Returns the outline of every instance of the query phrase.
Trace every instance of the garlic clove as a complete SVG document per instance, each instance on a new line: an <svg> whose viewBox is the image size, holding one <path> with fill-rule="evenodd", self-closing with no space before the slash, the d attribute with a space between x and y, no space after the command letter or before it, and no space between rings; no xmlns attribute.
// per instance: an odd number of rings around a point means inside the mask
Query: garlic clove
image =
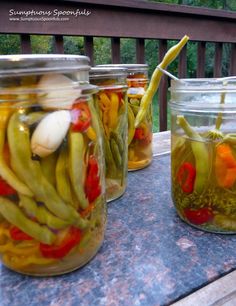
<svg viewBox="0 0 236 306"><path fill-rule="evenodd" d="M74 102L77 99L81 96L81 90L79 89L73 88L74 82L70 79L64 75L60 74L49 74L42 76L38 83L37 88L39 92L39 104L45 109L71 109Z"/></svg>
<svg viewBox="0 0 236 306"><path fill-rule="evenodd" d="M71 122L71 118L70 111L64 110L59 110L51 113L45 116L39 123L35 129L31 138L31 149L33 153L41 157L45 157L56 151L63 141L68 131Z"/></svg>

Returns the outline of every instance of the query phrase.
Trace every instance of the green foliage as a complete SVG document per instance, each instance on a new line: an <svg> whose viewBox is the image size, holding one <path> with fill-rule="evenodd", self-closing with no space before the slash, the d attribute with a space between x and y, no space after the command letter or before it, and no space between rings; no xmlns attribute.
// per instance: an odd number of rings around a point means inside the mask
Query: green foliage
<svg viewBox="0 0 236 306"><path fill-rule="evenodd" d="M44 35L31 35L30 37L31 41L32 53L35 54L39 54L52 53L52 44L53 38L52 36Z"/></svg>
<svg viewBox="0 0 236 306"><path fill-rule="evenodd" d="M179 4L193 6L204 7L216 9L235 10L236 10L236 1L228 0L149 0L149 2L159 2L173 4Z"/></svg>
<svg viewBox="0 0 236 306"><path fill-rule="evenodd" d="M110 64L111 62L111 42L109 38L94 38L94 61L95 65L102 64Z"/></svg>
<svg viewBox="0 0 236 306"><path fill-rule="evenodd" d="M65 54L78 54L82 55L85 53L84 46L84 41L83 37L71 36L64 36L64 50Z"/></svg>
<svg viewBox="0 0 236 306"><path fill-rule="evenodd" d="M0 35L0 54L2 55L17 54L21 53L20 46L20 39L19 35L14 35L2 34L4 35Z"/></svg>
<svg viewBox="0 0 236 306"><path fill-rule="evenodd" d="M128 64L126 63L130 63L131 64L136 62L136 48L135 41L134 39L130 39L125 38L121 39L121 63Z"/></svg>
<svg viewBox="0 0 236 306"><path fill-rule="evenodd" d="M226 9L236 11L236 0L189 0L150 0L154 2L160 2L172 4L179 4L197 6L218 9ZM110 38L98 37L94 39L94 64L102 64L111 63L111 42ZM152 39L145 39L145 61L149 67L149 78L150 78L159 61L159 44L158 40ZM21 53L20 46L20 35L0 35L0 54L17 54ZM31 39L32 53L52 53L54 42L52 36L40 35L31 35ZM121 63L136 63L136 43L135 39L123 38L121 41ZM85 54L84 41L84 37L70 36L64 36L64 46L65 54ZM191 78L196 77L197 61L197 42L188 42L187 47L187 77ZM215 43L206 43L205 77L212 77L213 73L215 49ZM227 76L228 73L231 44L223 44L222 76ZM156 94L153 101L154 109L154 130L157 131L159 126L158 105L158 95ZM178 60L176 60L167 68L171 73L178 76ZM177 42L175 41L168 41L168 49ZM170 125L168 115L168 129Z"/></svg>

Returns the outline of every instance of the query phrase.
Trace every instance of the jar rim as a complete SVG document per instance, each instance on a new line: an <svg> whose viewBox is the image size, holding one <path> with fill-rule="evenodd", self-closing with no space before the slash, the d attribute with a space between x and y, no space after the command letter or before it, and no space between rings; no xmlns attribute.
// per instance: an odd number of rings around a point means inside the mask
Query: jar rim
<svg viewBox="0 0 236 306"><path fill-rule="evenodd" d="M175 80L171 79L171 84L170 91L179 92L213 92L217 93L224 92L236 92L236 76L230 76L232 77L218 78L190 78Z"/></svg>
<svg viewBox="0 0 236 306"><path fill-rule="evenodd" d="M109 78L115 78L122 77L126 78L127 76L127 70L126 68L118 67L111 67L109 66L105 67L95 66L90 69L89 74L90 79Z"/></svg>
<svg viewBox="0 0 236 306"><path fill-rule="evenodd" d="M117 67L126 68L128 73L141 72L146 72L148 68L148 64L105 64L101 65L97 65L97 67Z"/></svg>
<svg viewBox="0 0 236 306"><path fill-rule="evenodd" d="M17 75L40 74L43 73L68 72L77 70L89 71L90 68L89 63L89 59L87 56L75 55L53 54L28 54L18 55L0 55L0 77L3 77Z"/></svg>

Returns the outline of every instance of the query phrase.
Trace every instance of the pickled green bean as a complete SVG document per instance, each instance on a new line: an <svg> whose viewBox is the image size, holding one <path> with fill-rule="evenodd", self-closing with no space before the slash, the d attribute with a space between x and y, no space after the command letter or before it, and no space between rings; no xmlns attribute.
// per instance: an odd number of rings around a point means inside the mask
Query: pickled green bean
<svg viewBox="0 0 236 306"><path fill-rule="evenodd" d="M35 222L27 218L16 204L8 199L4 198L5 197L0 197L0 212L8 222L16 226L26 233L30 236L39 241L50 245L51 244L55 241L56 237L57 236L45 226L42 226Z"/></svg>
<svg viewBox="0 0 236 306"><path fill-rule="evenodd" d="M104 151L105 161L105 167L106 177L115 178L117 177L117 172L114 159L113 158L113 157L110 146L109 141L105 135L103 125L101 121L101 117L100 116L96 116L96 112L99 113L100 108L99 108L97 99L96 97L94 103L93 103L90 101L88 102L89 104L92 116L92 118L97 118L94 123L97 124L97 128L100 132L101 133Z"/></svg>
<svg viewBox="0 0 236 306"><path fill-rule="evenodd" d="M25 124L21 122L20 118L21 114L20 111L14 113L11 118L8 125L8 139L10 151L12 157L14 170L19 177L28 185L33 192L35 196L37 201L42 202L46 205L49 210L56 216L73 224L79 216L75 209L71 207L66 205L59 196L54 188L47 180L44 176L41 169L39 161L31 159L31 154L29 134L29 129Z"/></svg>
<svg viewBox="0 0 236 306"><path fill-rule="evenodd" d="M35 124L42 120L47 114L47 112L39 111L37 112L32 112L27 115L24 119L25 123L30 126L31 125Z"/></svg>
<svg viewBox="0 0 236 306"><path fill-rule="evenodd" d="M13 188L18 192L29 196L33 196L33 195L32 191L28 188L26 184L23 183L7 165L4 158L3 153L4 146L5 140L5 132L7 132L3 129L0 129L0 176Z"/></svg>
<svg viewBox="0 0 236 306"><path fill-rule="evenodd" d="M116 142L114 139L111 139L110 142L111 149L113 156L114 159L118 168L121 168L122 164L122 160L118 144Z"/></svg>
<svg viewBox="0 0 236 306"><path fill-rule="evenodd" d="M39 222L39 223L44 224L53 229L60 229L64 228L70 224L66 221L58 218L52 214L43 206L38 206L34 199L30 198L26 196L20 195L20 202L19 204L26 212L28 214L31 216L36 217Z"/></svg>
<svg viewBox="0 0 236 306"><path fill-rule="evenodd" d="M41 158L40 162L43 174L48 181L54 186L56 185L56 180L55 171L57 160L57 152L55 152L43 158Z"/></svg>
<svg viewBox="0 0 236 306"><path fill-rule="evenodd" d="M59 155L56 166L56 182L57 190L62 199L68 204L73 203L72 196L71 187L67 169L68 162L67 157L67 152L66 147L63 146ZM77 207L75 208L78 208L78 204Z"/></svg>
<svg viewBox="0 0 236 306"><path fill-rule="evenodd" d="M141 100L139 112L138 113L135 120L135 127L138 127L145 117L151 103L154 95L156 92L161 80L162 73L157 66L152 75L150 83L146 91ZM159 65L162 69L166 69L166 68L179 54L182 49L189 39L190 38L186 35L185 35L178 44L175 45L170 49L168 51L165 55L162 61Z"/></svg>
<svg viewBox="0 0 236 306"><path fill-rule="evenodd" d="M82 134L78 132L74 132L70 131L69 134L68 138L69 138L68 142L69 146L68 151L69 151L68 155L69 155L68 163L69 167L69 173L72 184L73 189L77 198L79 202L79 206L83 209L87 208L89 203L84 191L85 178L86 174L86 165L84 160L85 156L85 147L84 138Z"/></svg>
<svg viewBox="0 0 236 306"><path fill-rule="evenodd" d="M203 141L202 137L192 128L184 117L184 116L180 115L178 116L177 117L177 123L184 131L189 138L197 141L191 142L191 146L195 160L196 174L196 176L194 186L194 190L198 193L202 193L204 190L206 188L209 174L209 167L210 163L209 156L206 146Z"/></svg>

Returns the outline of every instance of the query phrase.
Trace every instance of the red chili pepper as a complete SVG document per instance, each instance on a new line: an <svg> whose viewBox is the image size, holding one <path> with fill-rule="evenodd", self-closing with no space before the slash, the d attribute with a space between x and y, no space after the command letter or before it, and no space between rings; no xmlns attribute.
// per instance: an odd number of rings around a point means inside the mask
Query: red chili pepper
<svg viewBox="0 0 236 306"><path fill-rule="evenodd" d="M72 122L72 131L77 132L82 132L86 130L87 130L90 125L91 121L91 113L88 106L86 102L79 102L81 103L74 104L71 112Z"/></svg>
<svg viewBox="0 0 236 306"><path fill-rule="evenodd" d="M141 128L136 128L135 131L134 137L132 138L139 140L144 140L146 136L144 130Z"/></svg>
<svg viewBox="0 0 236 306"><path fill-rule="evenodd" d="M71 227L68 232L59 245L49 245L41 243L40 244L40 250L42 255L47 258L62 258L68 254L81 240L82 234L80 229L73 227Z"/></svg>
<svg viewBox="0 0 236 306"><path fill-rule="evenodd" d="M200 225L209 221L213 218L213 213L211 209L209 208L200 208L196 210L190 209L188 208L184 210L185 217L187 218L189 222L196 225Z"/></svg>
<svg viewBox="0 0 236 306"><path fill-rule="evenodd" d="M99 184L98 186L89 188L86 189L86 194L89 201L91 204L101 193L101 187Z"/></svg>
<svg viewBox="0 0 236 306"><path fill-rule="evenodd" d="M5 196L13 195L17 193L15 189L14 189L4 180L0 178L0 195Z"/></svg>
<svg viewBox="0 0 236 306"><path fill-rule="evenodd" d="M11 227L9 232L10 232L11 239L16 240L20 240L18 241L25 240L32 240L33 238L27 234L22 231L22 230L15 226L14 226L12 227Z"/></svg>
<svg viewBox="0 0 236 306"><path fill-rule="evenodd" d="M95 157L96 156L90 156L88 161L88 165L87 176L85 182L85 193L90 203L94 201L101 193L100 179L98 174L99 170L97 161Z"/></svg>
<svg viewBox="0 0 236 306"><path fill-rule="evenodd" d="M196 170L194 166L190 163L188 162L184 162L180 167L177 173L177 180L179 183L184 193L192 193L193 191L195 178L196 176Z"/></svg>

